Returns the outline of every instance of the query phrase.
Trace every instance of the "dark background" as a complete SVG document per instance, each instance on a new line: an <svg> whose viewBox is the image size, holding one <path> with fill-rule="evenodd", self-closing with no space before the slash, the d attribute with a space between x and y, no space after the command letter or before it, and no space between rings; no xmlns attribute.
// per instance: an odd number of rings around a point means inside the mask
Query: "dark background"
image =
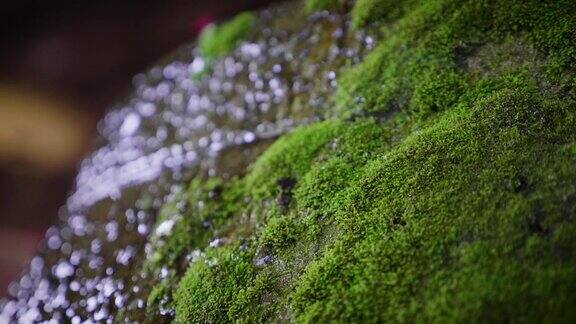
<svg viewBox="0 0 576 324"><path fill-rule="evenodd" d="M0 296L4 295L8 283L21 271L33 254L47 227L56 222L58 209L62 206L72 185L79 161L86 154L92 150L96 134L96 124L109 106L129 92L132 77L184 43L192 41L205 25L231 16L240 11L261 7L271 0L249 0L237 1L215 0L204 1L190 0L111 0L89 1L55 0L7 0L0 5Z"/></svg>

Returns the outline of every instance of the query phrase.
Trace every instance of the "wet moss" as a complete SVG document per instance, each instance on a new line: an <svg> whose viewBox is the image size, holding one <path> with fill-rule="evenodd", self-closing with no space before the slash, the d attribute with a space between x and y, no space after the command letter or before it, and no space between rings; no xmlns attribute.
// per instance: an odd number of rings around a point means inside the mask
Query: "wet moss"
<svg viewBox="0 0 576 324"><path fill-rule="evenodd" d="M357 0L352 10L352 23L357 28L365 27L370 24L373 24L384 21L390 21L396 19L403 14L406 9L416 1L409 0L403 1L379 0Z"/></svg>
<svg viewBox="0 0 576 324"><path fill-rule="evenodd" d="M238 208L236 204L240 202L233 188L218 178L205 178L199 177L192 181L185 189L175 195L170 203L165 204L160 211L155 230L150 239L150 254L143 267L144 277L161 278L159 281L155 280L151 281L153 287L147 301L147 310L151 319L158 321L166 317L161 314L174 309L173 298L173 293L191 261L204 257L204 249L213 240L227 230L226 226L231 220L231 216ZM162 234L160 228L168 224L169 229Z"/></svg>
<svg viewBox="0 0 576 324"><path fill-rule="evenodd" d="M278 192L278 180L286 178L298 179L310 169L312 160L316 157L318 151L330 141L338 131L341 124L336 121L326 121L303 128L297 130L290 134L281 138L258 159L250 173L245 177L246 190L255 198L270 197Z"/></svg>
<svg viewBox="0 0 576 324"><path fill-rule="evenodd" d="M203 55L208 58L215 58L220 57L229 53L238 46L238 42L246 37L252 29L256 21L255 14L248 12L243 13L239 14L227 22L220 25L210 25L203 30L198 40L198 45Z"/></svg>
<svg viewBox="0 0 576 324"><path fill-rule="evenodd" d="M230 317L228 313L234 311L236 303L241 302L239 295L244 295L249 283L253 277L253 267L248 253L226 249L215 250L211 248L203 259L193 263L184 277L175 295L176 301L186 300L186 303L178 302L176 311L181 322L220 322L227 321Z"/></svg>
<svg viewBox="0 0 576 324"><path fill-rule="evenodd" d="M576 100L575 87L576 39L568 22L575 20L574 2L461 1L441 0L420 3L408 1L398 7L387 1L357 1L352 13L357 28L370 24L380 29L384 37L369 58L339 78L340 90L329 113L332 119L301 127L277 140L243 176L224 182L220 180L196 180L189 186L187 198L191 207L202 201L203 211L188 212L160 253L159 266L196 248L202 251L171 284L171 289L157 288L164 294L174 293L175 318L181 322L252 322L275 321L318 322L447 322L472 321L569 322L576 317L573 306L576 301L576 232ZM207 218L212 220L209 231L195 232ZM223 244L208 244L217 237Z"/></svg>
<svg viewBox="0 0 576 324"><path fill-rule="evenodd" d="M574 156L568 151L575 139L570 130L575 126L574 101L563 102L555 98L548 98L528 86L495 92L473 104L460 106L446 114L434 124L406 137L402 144L373 159L359 171L355 181L349 181L340 201L342 206L332 213L342 232L321 258L311 263L295 288L292 302L295 318L302 321L337 319L349 321L447 321L515 319L520 321L565 319L573 315L570 305L576 298L569 288L574 286L574 259L561 257L554 252L555 244L550 238L558 227L569 226L575 221L566 210L574 210L574 204L569 202L576 189L574 185Z"/></svg>
<svg viewBox="0 0 576 324"><path fill-rule="evenodd" d="M548 60L542 67L546 78L556 82L566 90L574 85L573 71L576 60L576 51L573 45L576 39L574 32L567 22L576 19L574 12L576 5L571 1L543 2L535 1L524 2L510 1L483 1L465 2L448 0L428 1L416 4L407 3L397 6L387 1L358 1L353 12L354 21L364 21L363 15L373 18L379 24L385 39L365 62L342 78L337 104L346 114L366 110L385 111L400 105L406 113L418 118L428 116L432 113L453 107L466 87L473 86L483 78L478 75L470 74L462 63L469 57L474 55L476 49L487 44L499 44L505 42L524 42L535 49ZM390 4L402 13L383 21L379 17L379 10L385 10ZM523 62L528 66L538 66L537 62Z"/></svg>

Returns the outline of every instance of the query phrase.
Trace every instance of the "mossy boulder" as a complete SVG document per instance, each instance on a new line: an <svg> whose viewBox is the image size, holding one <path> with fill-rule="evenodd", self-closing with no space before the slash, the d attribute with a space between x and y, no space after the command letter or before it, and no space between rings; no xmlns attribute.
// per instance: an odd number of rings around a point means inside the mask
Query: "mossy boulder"
<svg viewBox="0 0 576 324"><path fill-rule="evenodd" d="M156 273L163 267L186 270L162 280L149 298L148 313L157 317L162 299L179 322L333 322L570 322L576 320L576 126L576 1L468 1L446 0L414 1L360 0L355 3L332 1L308 1L306 11L336 10L349 17L353 29L365 28L378 39L376 48L355 67L349 66L338 79L338 91L324 108L322 121L303 126L279 138L244 172L231 179L197 179L172 203L163 207L166 214L181 200L194 207L185 212L170 235L157 245L145 271ZM252 19L245 14L227 26L218 27L200 40L201 49L215 57L226 53Z"/></svg>

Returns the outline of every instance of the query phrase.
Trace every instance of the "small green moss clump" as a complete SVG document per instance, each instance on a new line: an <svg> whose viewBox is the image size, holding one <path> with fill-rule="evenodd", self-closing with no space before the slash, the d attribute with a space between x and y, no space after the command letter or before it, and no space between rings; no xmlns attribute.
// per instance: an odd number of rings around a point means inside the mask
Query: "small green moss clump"
<svg viewBox="0 0 576 324"><path fill-rule="evenodd" d="M354 27L359 28L367 26L369 24L379 22L383 20L392 21L400 17L409 6L416 1L410 0L399 1L387 0L357 0L352 10L352 22Z"/></svg>
<svg viewBox="0 0 576 324"><path fill-rule="evenodd" d="M343 1L341 0L307 0L305 3L305 12L309 14L317 11L326 10L337 10L342 8L343 6Z"/></svg>
<svg viewBox="0 0 576 324"><path fill-rule="evenodd" d="M328 141L332 139L342 125L336 121L326 121L302 128L278 140L273 146L268 149L262 157L258 159L254 166L252 171L246 178L247 189L254 197L265 197L276 192L278 179L289 178L297 178L309 171L311 164L317 153Z"/></svg>
<svg viewBox="0 0 576 324"><path fill-rule="evenodd" d="M211 248L204 257L191 265L183 279L175 296L176 300L186 300L186 303L178 303L176 310L180 322L225 322L232 318L231 313L237 309L235 303L239 302L238 295L244 295L247 288L253 277L253 271L252 261L248 253L226 249L215 250Z"/></svg>
<svg viewBox="0 0 576 324"><path fill-rule="evenodd" d="M195 180L180 199L200 208L188 208L172 235L157 247L158 262L150 268L178 264L190 251L199 251L172 280L156 286L151 305L172 294L178 322L469 322L507 321L522 322L572 322L576 317L576 137L576 38L570 22L576 21L574 1L474 1L438 0L423 2L408 1L396 6L390 1L358 0L351 14L357 28L371 23L385 36L369 57L339 78L339 91L328 120L301 127L277 140L244 175L225 182L218 180Z"/></svg>
<svg viewBox="0 0 576 324"><path fill-rule="evenodd" d="M244 12L236 16L229 21L221 25L211 25L206 27L199 36L198 45L203 55L208 58L215 58L220 57L229 53L237 47L239 41L245 38L252 29L256 21L256 18L254 14L249 12Z"/></svg>

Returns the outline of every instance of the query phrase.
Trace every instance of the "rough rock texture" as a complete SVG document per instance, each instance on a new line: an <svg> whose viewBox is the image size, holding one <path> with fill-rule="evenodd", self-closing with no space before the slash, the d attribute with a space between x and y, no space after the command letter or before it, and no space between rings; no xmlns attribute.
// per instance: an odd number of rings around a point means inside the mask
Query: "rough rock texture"
<svg viewBox="0 0 576 324"><path fill-rule="evenodd" d="M209 29L198 41L208 67L194 78L201 81L229 61L237 46L251 46L241 39L267 38L269 44L286 42L297 55L288 59L290 88L307 79L308 88L290 97L286 117L306 116L304 124L277 138L271 138L238 167L234 165L236 150L221 169L235 172L208 172L180 185L186 188L172 193L160 209L140 273L147 298L145 314L121 308L114 318L187 322L465 322L571 322L576 319L576 69L576 1L356 0L309 0L267 18L245 13L226 24ZM357 48L360 41L362 49L349 56L344 48Z"/></svg>

